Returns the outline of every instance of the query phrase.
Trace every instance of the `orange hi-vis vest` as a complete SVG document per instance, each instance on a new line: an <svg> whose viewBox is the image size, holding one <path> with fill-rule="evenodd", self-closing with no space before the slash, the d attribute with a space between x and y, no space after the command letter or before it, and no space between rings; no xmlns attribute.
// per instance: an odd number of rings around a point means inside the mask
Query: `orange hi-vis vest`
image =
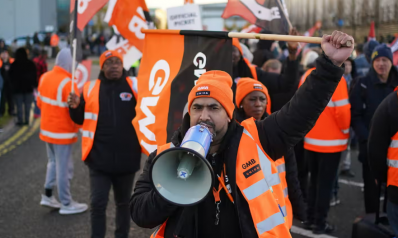
<svg viewBox="0 0 398 238"><path fill-rule="evenodd" d="M276 166L279 174L282 186L284 196L285 200L286 208L286 223L288 227L290 230L293 224L293 209L290 200L288 196L288 185L286 179L286 172L285 161L284 157L281 158L275 161Z"/></svg>
<svg viewBox="0 0 398 238"><path fill-rule="evenodd" d="M236 183L248 203L252 219L259 238L270 238L278 237L289 238L291 235L285 221L286 212L285 201L279 174L276 166L273 160L266 154L261 146L256 125L253 118L250 118L241 123L244 129L240 142L237 155L236 168ZM164 238L164 234L166 227L167 221L160 225L151 236L151 238ZM170 143L163 146L159 147L157 153L174 146ZM248 165L243 168L243 164Z"/></svg>
<svg viewBox="0 0 398 238"><path fill-rule="evenodd" d="M388 149L387 158L388 171L387 182L387 186L391 186L390 185L398 187L398 132L391 138L391 142L390 145Z"/></svg>
<svg viewBox="0 0 398 238"><path fill-rule="evenodd" d="M346 80L342 77L330 101L327 106L321 114L312 130L305 136L304 143L304 148L311 151L323 153L334 153L343 151L347 149L351 116L350 105L348 97L348 93ZM300 86L302 85L308 76L315 68L312 68L303 75L300 81Z"/></svg>
<svg viewBox="0 0 398 238"><path fill-rule="evenodd" d="M77 142L77 134L79 127L71 119L69 115L69 108L67 102L67 98L71 91L71 74L59 66L54 66L53 70L42 75L39 87L38 88L37 105L41 110L41 122L40 139L46 142L56 144L69 144ZM75 91L78 91L75 83Z"/></svg>
<svg viewBox="0 0 398 238"><path fill-rule="evenodd" d="M85 105L84 120L82 130L82 160L86 159L92 148L94 142L94 138L97 126L97 122L100 108L99 107L99 94L101 81L98 79L93 81L85 83L83 90L83 96L85 101ZM135 77L127 77L126 79L131 88L135 98L137 98L137 82Z"/></svg>
<svg viewBox="0 0 398 238"><path fill-rule="evenodd" d="M9 61L11 65L14 61L15 61L13 57L12 59L10 56ZM3 64L3 62L1 58L0 60L0 68L2 68Z"/></svg>

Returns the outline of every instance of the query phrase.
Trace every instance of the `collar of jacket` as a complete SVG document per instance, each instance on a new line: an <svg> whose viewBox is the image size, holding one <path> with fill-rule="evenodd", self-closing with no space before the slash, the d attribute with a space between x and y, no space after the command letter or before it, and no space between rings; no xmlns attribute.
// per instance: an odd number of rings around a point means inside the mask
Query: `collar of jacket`
<svg viewBox="0 0 398 238"><path fill-rule="evenodd" d="M391 68L389 75L388 80L386 84L391 85L394 88L398 86L398 72L397 68L393 65ZM368 74L369 74L372 84L384 84L386 83L381 82L374 68L372 67L371 67Z"/></svg>
<svg viewBox="0 0 398 238"><path fill-rule="evenodd" d="M119 79L115 80L111 80L105 77L105 75L101 69L99 76L98 75L98 79L102 82L110 83L115 82L120 82L121 79L125 79L127 77L127 73L124 68L123 71L122 75Z"/></svg>
<svg viewBox="0 0 398 238"><path fill-rule="evenodd" d="M67 71L61 67L59 66L54 66L53 71L57 73L65 74L66 75L70 78L72 77L72 74Z"/></svg>

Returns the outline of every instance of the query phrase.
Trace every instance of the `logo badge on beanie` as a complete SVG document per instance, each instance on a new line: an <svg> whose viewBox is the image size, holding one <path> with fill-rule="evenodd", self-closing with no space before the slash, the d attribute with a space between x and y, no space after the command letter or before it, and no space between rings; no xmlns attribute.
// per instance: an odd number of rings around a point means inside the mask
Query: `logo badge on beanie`
<svg viewBox="0 0 398 238"><path fill-rule="evenodd" d="M196 96L209 96L210 95L210 91L198 91L200 92L196 92Z"/></svg>
<svg viewBox="0 0 398 238"><path fill-rule="evenodd" d="M372 54L371 59L373 59L378 55L378 51L374 51Z"/></svg>
<svg viewBox="0 0 398 238"><path fill-rule="evenodd" d="M105 52L105 57L108 57L112 55L112 52L107 52L106 54Z"/></svg>

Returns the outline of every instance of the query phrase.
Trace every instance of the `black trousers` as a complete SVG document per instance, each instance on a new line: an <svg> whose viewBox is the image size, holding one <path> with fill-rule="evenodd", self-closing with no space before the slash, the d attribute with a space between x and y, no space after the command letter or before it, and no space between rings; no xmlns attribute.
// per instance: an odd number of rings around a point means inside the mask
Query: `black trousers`
<svg viewBox="0 0 398 238"><path fill-rule="evenodd" d="M15 114L15 110L13 97L12 90L9 84L10 83L5 83L1 94L0 109L0 115L5 115L6 103L8 104L8 113L9 115L13 115Z"/></svg>
<svg viewBox="0 0 398 238"><path fill-rule="evenodd" d="M323 227L326 221L327 216L329 209L331 196L340 162L341 152L335 153L321 153L305 150L305 156L308 161L309 165L310 175L310 184L309 191L307 216L309 221L319 227Z"/></svg>
<svg viewBox="0 0 398 238"><path fill-rule="evenodd" d="M296 158L298 174L298 178L300 183L300 187L305 201L307 201L308 197L308 181L309 171L308 162L304 154L304 141L300 141L294 148L294 150Z"/></svg>
<svg viewBox="0 0 398 238"><path fill-rule="evenodd" d="M364 191L365 211L367 213L375 213L377 210L379 201L377 187L374 176L373 176L369 166L368 160L366 158L362 163L362 173L364 184Z"/></svg>
<svg viewBox="0 0 398 238"><path fill-rule="evenodd" d="M129 201L131 196L134 178L134 174L115 175L111 174L107 174L90 169L91 205L90 216L91 214L91 238L104 238L106 234L106 210L108 202L110 188L113 187L114 196L116 207L116 223L115 238L128 238L130 228L130 224Z"/></svg>

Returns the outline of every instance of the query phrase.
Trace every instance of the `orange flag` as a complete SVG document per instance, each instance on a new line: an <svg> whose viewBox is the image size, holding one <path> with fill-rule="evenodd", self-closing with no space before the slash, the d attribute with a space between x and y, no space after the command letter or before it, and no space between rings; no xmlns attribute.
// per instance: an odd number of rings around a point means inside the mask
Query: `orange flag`
<svg viewBox="0 0 398 238"><path fill-rule="evenodd" d="M140 51L142 52L143 48L145 35L141 31L141 29L149 29L148 22L150 22L150 18L149 11L144 0L137 0L133 1L129 0L110 0L107 14L105 20L110 26L112 25L116 26L121 35L125 38Z"/></svg>
<svg viewBox="0 0 398 238"><path fill-rule="evenodd" d="M194 2L194 0L184 0L184 4L193 4Z"/></svg>

